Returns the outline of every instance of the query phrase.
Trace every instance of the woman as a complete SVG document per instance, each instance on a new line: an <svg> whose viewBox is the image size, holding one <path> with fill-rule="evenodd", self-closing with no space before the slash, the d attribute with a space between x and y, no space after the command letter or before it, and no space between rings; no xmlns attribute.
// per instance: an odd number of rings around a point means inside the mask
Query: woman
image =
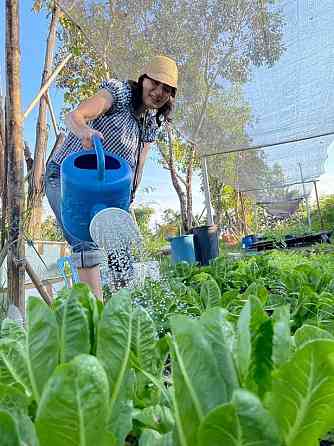
<svg viewBox="0 0 334 446"><path fill-rule="evenodd" d="M45 189L50 205L54 212L58 223L62 228L66 239L72 248L72 259L78 270L81 281L87 283L98 298L102 298L102 293L99 266L103 258L97 246L89 242L75 240L64 229L61 221L60 202L60 165L67 156L74 152L92 148L92 138L95 134L103 139L105 149L111 151L127 160L134 172L132 191L132 201L140 182L145 161L149 151L149 144L155 141L157 130L165 121L169 121L176 95L178 72L175 61L165 56L156 56L143 70L137 82L129 81L107 80L102 83L101 90L94 96L83 102L73 111L66 116L66 124L70 131L62 147L53 154L47 164L45 178Z"/></svg>

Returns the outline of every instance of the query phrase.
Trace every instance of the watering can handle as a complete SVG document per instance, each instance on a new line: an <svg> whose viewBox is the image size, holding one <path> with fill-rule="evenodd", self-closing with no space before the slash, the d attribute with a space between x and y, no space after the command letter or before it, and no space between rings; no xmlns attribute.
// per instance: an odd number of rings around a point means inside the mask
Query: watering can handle
<svg viewBox="0 0 334 446"><path fill-rule="evenodd" d="M92 138L94 148L96 153L97 159L98 181L103 181L105 177L105 155L103 146L102 141L98 136L94 135Z"/></svg>

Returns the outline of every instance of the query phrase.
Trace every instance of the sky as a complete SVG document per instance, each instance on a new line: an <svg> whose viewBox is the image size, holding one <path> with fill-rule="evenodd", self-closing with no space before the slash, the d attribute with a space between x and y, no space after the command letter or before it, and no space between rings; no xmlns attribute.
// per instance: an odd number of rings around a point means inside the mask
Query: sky
<svg viewBox="0 0 334 446"><path fill-rule="evenodd" d="M21 63L22 85L22 107L25 111L39 90L48 28L48 20L44 12L37 15L31 11L32 0L21 0L20 5L20 19ZM159 220L163 210L167 208L179 209L178 199L171 182L169 172L159 167L156 161L157 156L154 152L146 164L140 193L138 193L137 202L150 205L156 209L155 220ZM321 176L318 189L320 195L334 193L334 145L332 144L328 152L328 159L325 165L326 173ZM5 2L1 2L0 11L0 87L4 92L4 59L5 37L4 14ZM34 146L34 138L37 115L37 107L24 123L24 137L33 149ZM195 177L194 184L194 213L201 213L203 209L204 196L200 191L200 180ZM63 105L63 93L53 85L50 91L52 100L57 116L59 116ZM144 191L149 187L154 188L149 194ZM51 130L50 134L52 142L54 137ZM45 212L49 212L48 207Z"/></svg>

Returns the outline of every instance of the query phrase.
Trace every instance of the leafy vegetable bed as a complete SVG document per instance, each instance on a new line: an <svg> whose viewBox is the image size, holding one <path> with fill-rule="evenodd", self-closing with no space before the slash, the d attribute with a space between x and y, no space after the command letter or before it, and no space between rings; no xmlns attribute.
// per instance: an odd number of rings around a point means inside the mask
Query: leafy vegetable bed
<svg viewBox="0 0 334 446"><path fill-rule="evenodd" d="M0 345L0 445L63 446L93 445L186 446L211 446L256 444L263 446L314 446L320 442L334 426L334 338L332 318L333 283L333 258L327 254L306 258L299 254L286 256L274 253L233 263L220 258L210 267L200 269L179 264L162 284L147 283L145 288L132 293L124 290L112 296L105 306L98 304L82 283L60 293L51 309L37 298L29 298L26 331L7 319L2 323ZM164 298L164 304L159 307L158 300Z"/></svg>

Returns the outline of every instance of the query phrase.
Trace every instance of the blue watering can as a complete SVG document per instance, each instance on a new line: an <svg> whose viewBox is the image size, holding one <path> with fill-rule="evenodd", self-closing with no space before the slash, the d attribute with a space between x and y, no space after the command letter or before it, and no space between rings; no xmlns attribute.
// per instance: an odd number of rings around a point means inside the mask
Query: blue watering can
<svg viewBox="0 0 334 446"><path fill-rule="evenodd" d="M84 150L70 155L61 163L61 211L62 223L64 227L71 235L79 240L91 242L92 240L90 235L89 226L92 219L98 212L106 208L118 208L128 211L130 203L130 196L132 184L132 170L128 162L120 157L114 155L109 152L105 152L100 138L93 136L93 142L94 150Z"/></svg>

